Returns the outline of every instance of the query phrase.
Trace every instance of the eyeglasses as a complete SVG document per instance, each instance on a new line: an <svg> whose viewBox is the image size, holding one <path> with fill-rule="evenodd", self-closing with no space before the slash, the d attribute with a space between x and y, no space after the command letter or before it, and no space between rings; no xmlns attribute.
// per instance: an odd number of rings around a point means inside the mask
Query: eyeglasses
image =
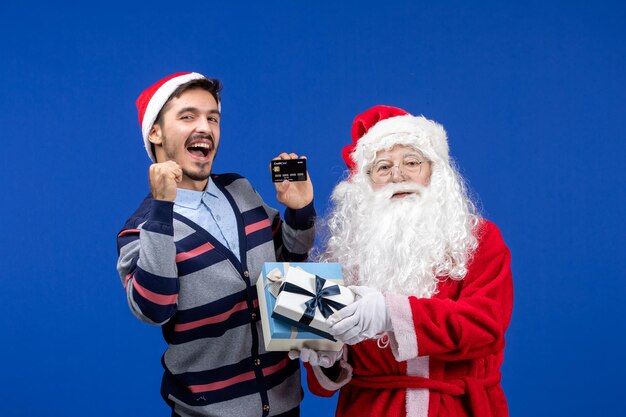
<svg viewBox="0 0 626 417"><path fill-rule="evenodd" d="M380 185L388 182L392 178L393 168L397 168L400 175L405 178L408 176L418 176L421 172L422 164L429 161L420 160L414 157L406 157L398 164L393 164L389 161L385 160L374 163L368 173L373 183Z"/></svg>

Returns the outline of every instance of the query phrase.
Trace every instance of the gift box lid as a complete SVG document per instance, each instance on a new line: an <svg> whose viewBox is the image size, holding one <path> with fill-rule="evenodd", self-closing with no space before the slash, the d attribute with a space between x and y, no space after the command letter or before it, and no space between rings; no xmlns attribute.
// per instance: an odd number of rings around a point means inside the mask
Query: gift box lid
<svg viewBox="0 0 626 417"><path fill-rule="evenodd" d="M317 275L325 279L338 283L342 283L342 271L340 263L296 263L266 262L263 267L261 276L259 280L263 286L266 309L269 316L271 316L276 304L276 298L270 292L270 286L266 285L267 281L267 275L274 269L278 269L283 276L285 275L285 267L290 268L299 267L308 273ZM317 339L325 339L321 335L302 329L294 329L293 323L278 319L268 320L269 332L273 338Z"/></svg>
<svg viewBox="0 0 626 417"><path fill-rule="evenodd" d="M320 276L319 269L312 267L307 270L290 266L288 272L281 276L280 292L276 300L272 315L276 319L284 320L288 323L331 340L335 340L328 332L328 326L325 321L330 315L354 301L354 293L342 285L342 280L339 274L338 279L330 279L331 276L324 274Z"/></svg>

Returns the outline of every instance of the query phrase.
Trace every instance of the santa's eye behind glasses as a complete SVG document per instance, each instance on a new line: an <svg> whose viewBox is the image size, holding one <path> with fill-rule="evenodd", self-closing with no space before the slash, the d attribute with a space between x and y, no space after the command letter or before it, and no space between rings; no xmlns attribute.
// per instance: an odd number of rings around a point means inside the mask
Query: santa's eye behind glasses
<svg viewBox="0 0 626 417"><path fill-rule="evenodd" d="M415 157L408 157L396 164L389 160L375 162L372 167L368 172L369 175L372 181L377 184L384 184L388 182L392 176L394 167L396 168L399 175L405 178L415 175L416 176L421 175L422 165L429 161L421 160Z"/></svg>

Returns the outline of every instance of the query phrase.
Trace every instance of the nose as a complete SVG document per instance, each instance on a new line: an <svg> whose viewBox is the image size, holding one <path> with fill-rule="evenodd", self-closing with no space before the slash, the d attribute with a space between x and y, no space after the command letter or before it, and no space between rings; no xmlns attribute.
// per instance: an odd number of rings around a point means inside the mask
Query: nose
<svg viewBox="0 0 626 417"><path fill-rule="evenodd" d="M202 117L199 117L196 125L195 130L200 133L210 133L211 131L211 127L209 122L206 118Z"/></svg>
<svg viewBox="0 0 626 417"><path fill-rule="evenodd" d="M404 181L405 179L404 174L401 169L399 165L393 165L391 169L391 181L395 183Z"/></svg>

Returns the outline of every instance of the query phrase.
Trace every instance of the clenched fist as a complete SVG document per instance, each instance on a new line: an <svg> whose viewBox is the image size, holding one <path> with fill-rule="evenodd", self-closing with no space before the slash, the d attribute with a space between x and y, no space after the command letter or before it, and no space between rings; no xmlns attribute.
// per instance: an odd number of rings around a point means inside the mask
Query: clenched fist
<svg viewBox="0 0 626 417"><path fill-rule="evenodd" d="M155 200L174 201L176 197L177 184L181 182L183 174L180 166L175 161L167 161L165 162L152 164L149 169L149 178L152 196Z"/></svg>

